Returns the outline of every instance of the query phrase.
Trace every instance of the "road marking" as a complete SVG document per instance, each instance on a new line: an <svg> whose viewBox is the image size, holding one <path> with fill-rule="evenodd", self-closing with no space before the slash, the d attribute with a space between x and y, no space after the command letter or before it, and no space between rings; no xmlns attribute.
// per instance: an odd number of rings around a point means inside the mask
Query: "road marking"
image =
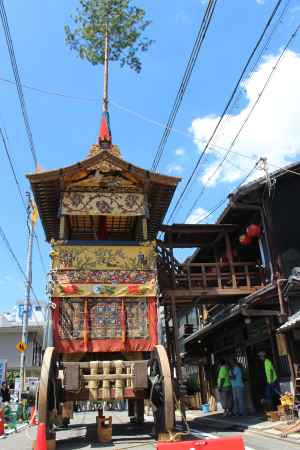
<svg viewBox="0 0 300 450"><path fill-rule="evenodd" d="M199 430L196 430L192 428L190 428L190 432L198 438L202 438L219 439L220 437L211 433L200 432ZM245 450L255 450L255 449L251 447L245 446Z"/></svg>

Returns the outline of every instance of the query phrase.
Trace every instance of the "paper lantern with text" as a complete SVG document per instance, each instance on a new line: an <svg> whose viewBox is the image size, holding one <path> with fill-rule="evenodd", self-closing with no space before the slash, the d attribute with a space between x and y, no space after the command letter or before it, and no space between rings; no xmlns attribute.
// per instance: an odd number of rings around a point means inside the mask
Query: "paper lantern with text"
<svg viewBox="0 0 300 450"><path fill-rule="evenodd" d="M251 238L255 237L259 237L261 234L261 229L260 225L254 224L252 224L248 226L246 231L247 235Z"/></svg>

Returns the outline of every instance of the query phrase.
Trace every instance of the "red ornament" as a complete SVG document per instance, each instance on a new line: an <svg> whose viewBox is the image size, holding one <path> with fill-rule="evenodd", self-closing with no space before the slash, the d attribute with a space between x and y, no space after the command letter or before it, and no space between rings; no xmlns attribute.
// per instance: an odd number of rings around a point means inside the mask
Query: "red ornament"
<svg viewBox="0 0 300 450"><path fill-rule="evenodd" d="M252 224L248 226L246 232L248 236L252 238L255 237L259 237L261 234L261 228L260 226L255 224Z"/></svg>
<svg viewBox="0 0 300 450"><path fill-rule="evenodd" d="M140 290L140 286L138 285L128 285L128 293L133 295L135 294L139 294Z"/></svg>
<svg viewBox="0 0 300 450"><path fill-rule="evenodd" d="M65 293L71 295L76 293L77 289L77 287L71 284L64 286L63 290L64 290Z"/></svg>
<svg viewBox="0 0 300 450"><path fill-rule="evenodd" d="M241 245L246 246L250 245L252 242L252 241L251 237L246 234L244 234L239 237L239 241Z"/></svg>

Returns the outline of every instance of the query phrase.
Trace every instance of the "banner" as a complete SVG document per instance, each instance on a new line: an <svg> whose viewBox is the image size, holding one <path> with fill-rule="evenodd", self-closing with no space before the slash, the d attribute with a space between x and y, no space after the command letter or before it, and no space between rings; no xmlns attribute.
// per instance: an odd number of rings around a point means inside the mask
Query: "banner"
<svg viewBox="0 0 300 450"><path fill-rule="evenodd" d="M100 193L90 192L80 192L74 191L72 192L64 192L62 200L61 213L63 215L69 215L114 216L142 216L146 215L145 199L144 194L138 193L108 193L104 192Z"/></svg>
<svg viewBox="0 0 300 450"><path fill-rule="evenodd" d="M142 284L83 284L79 283L69 284L59 284L55 283L53 296L56 297L127 297L150 297L156 296L157 288L155 278L150 281Z"/></svg>
<svg viewBox="0 0 300 450"><path fill-rule="evenodd" d="M127 270L132 271L137 270L141 271L156 270L156 255L154 243L148 243L144 245L134 246L99 246L95 245L91 246L67 245L54 244L53 249L50 255L52 258L52 268L55 270L60 270L73 269L83 271L110 270Z"/></svg>

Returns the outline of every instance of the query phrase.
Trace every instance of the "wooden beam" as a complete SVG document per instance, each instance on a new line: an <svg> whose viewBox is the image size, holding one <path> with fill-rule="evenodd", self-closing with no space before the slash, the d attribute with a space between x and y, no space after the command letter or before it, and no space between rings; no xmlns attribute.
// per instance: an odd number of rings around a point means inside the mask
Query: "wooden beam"
<svg viewBox="0 0 300 450"><path fill-rule="evenodd" d="M163 290L163 294L167 296L174 295L175 298L194 298L194 299L198 297L203 298L212 298L214 299L219 298L223 298L235 296L240 297L251 294L256 291L259 287L255 288L242 287L240 288L226 288L222 289L218 288L198 289L177 289L179 288L173 290L169 289Z"/></svg>
<svg viewBox="0 0 300 450"><path fill-rule="evenodd" d="M279 311L269 310L263 310L247 309L243 309L241 312L242 315L246 317L258 317L269 316L273 316L280 317L281 313Z"/></svg>

